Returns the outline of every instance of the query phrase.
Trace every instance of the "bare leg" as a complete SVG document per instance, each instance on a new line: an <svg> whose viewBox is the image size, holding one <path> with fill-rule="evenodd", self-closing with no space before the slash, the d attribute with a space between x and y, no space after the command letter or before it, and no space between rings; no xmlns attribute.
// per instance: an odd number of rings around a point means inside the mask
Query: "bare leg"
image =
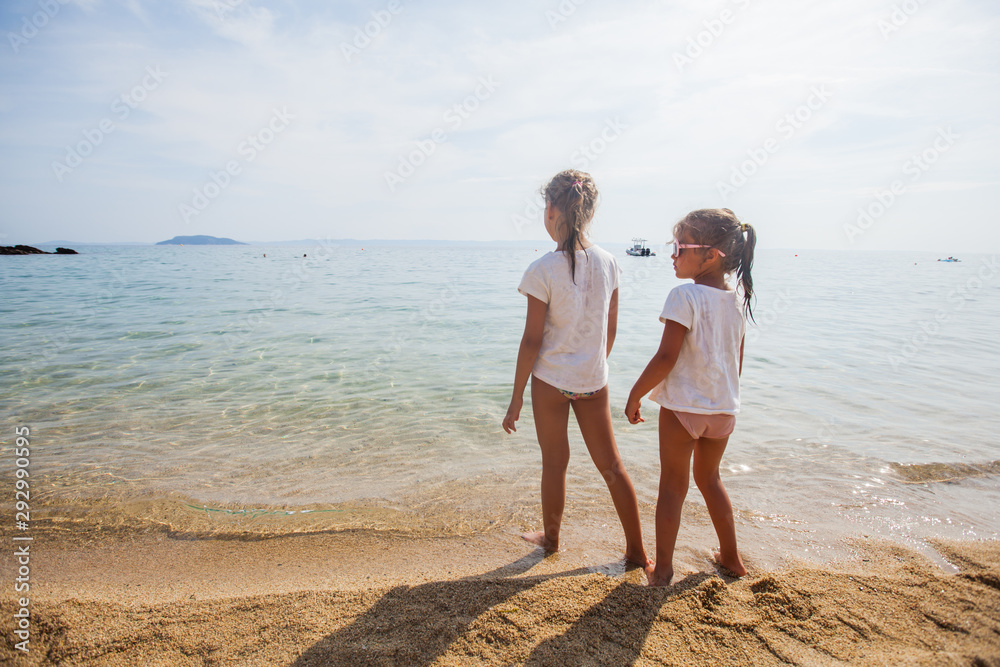
<svg viewBox="0 0 1000 667"><path fill-rule="evenodd" d="M664 586L669 584L673 577L672 559L680 524L682 507L689 485L691 455L696 442L671 411L661 407L659 418L659 440L661 471L656 512L656 561L653 569L648 576L650 586Z"/></svg>
<svg viewBox="0 0 1000 667"><path fill-rule="evenodd" d="M605 479L618 515L624 529L626 541L625 557L627 561L644 568L650 565L642 540L640 519L635 490L625 469L616 445L611 419L608 388L604 386L595 396L578 399L571 404L592 460Z"/></svg>
<svg viewBox="0 0 1000 667"><path fill-rule="evenodd" d="M704 498L720 543L720 550L715 555L716 561L725 569L740 577L748 574L737 549L737 545L733 512L731 502L719 474L719 466L728 442L728 437L718 439L700 438L694 450L693 471L695 481Z"/></svg>
<svg viewBox="0 0 1000 667"><path fill-rule="evenodd" d="M543 532L526 533L521 536L528 541L552 552L558 551L561 522L565 504L566 484L566 473L570 454L567 430L568 426L569 400L556 389L532 376L531 381L531 399L537 437L542 455L542 472L541 487L543 522Z"/></svg>

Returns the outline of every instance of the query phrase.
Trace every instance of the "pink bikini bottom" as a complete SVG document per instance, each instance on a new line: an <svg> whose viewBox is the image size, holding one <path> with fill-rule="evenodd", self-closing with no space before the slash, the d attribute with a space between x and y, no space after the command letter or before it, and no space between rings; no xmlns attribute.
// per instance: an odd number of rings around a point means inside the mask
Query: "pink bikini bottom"
<svg viewBox="0 0 1000 667"><path fill-rule="evenodd" d="M727 437L733 432L735 425L735 416L727 414L699 414L676 411L672 411L681 424L693 439L706 438L717 439Z"/></svg>

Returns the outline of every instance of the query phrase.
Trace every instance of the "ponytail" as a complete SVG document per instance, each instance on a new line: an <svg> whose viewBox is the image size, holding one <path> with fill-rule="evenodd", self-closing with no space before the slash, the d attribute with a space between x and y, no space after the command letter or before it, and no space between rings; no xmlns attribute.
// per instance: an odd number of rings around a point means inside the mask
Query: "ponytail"
<svg viewBox="0 0 1000 667"><path fill-rule="evenodd" d="M741 229L745 236L742 250L740 254L740 262L737 271L737 278L742 287L743 293L743 308L745 316L755 323L752 312L751 301L753 294L753 281L751 273L754 257L754 253L756 242L756 233L753 227L747 223L741 223Z"/></svg>
<svg viewBox="0 0 1000 667"><path fill-rule="evenodd" d="M576 170L566 170L556 175L543 190L546 202L554 206L561 214L560 221L565 227L565 237L561 240L560 249L567 253L570 264L572 279L575 285L576 249L582 245L583 231L592 219L596 207L597 189L590 175Z"/></svg>

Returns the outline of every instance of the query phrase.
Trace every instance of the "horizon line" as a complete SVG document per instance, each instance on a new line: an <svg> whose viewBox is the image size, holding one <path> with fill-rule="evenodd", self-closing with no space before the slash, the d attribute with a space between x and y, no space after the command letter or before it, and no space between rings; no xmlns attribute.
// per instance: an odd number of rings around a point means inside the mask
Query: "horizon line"
<svg viewBox="0 0 1000 667"><path fill-rule="evenodd" d="M488 241L439 239L366 239L340 238L334 239L310 238L287 240L238 242L234 244L187 244L202 246L216 246L246 245L255 246L284 245L312 245L325 243L336 244L356 244L387 245L415 244L482 245L513 245L528 246L536 244L548 244L555 243L550 239L542 240L538 239L510 240L497 239ZM770 247L764 246L757 250L778 251L864 252L899 253L940 253L935 250L901 249L888 250L876 248L830 248L779 246ZM13 244L17 245L52 246L70 245L93 246L157 246L163 242L121 241L78 241L57 240L31 244ZM613 241L604 241L601 243L630 246L632 242ZM967 254L996 254L995 252L978 250L965 253ZM167 245L184 245L182 244L163 244Z"/></svg>

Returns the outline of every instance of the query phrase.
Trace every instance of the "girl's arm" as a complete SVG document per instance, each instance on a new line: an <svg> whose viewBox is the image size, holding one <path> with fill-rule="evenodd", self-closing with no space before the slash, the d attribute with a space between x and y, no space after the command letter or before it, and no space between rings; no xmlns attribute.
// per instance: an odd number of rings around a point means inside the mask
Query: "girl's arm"
<svg viewBox="0 0 1000 667"><path fill-rule="evenodd" d="M542 343L547 304L532 296L527 296L528 303L525 327L518 353L516 365L513 393L506 415L502 423L504 429L508 434L516 430L515 423L518 419L523 402L523 394Z"/></svg>
<svg viewBox="0 0 1000 667"><path fill-rule="evenodd" d="M625 411L626 415L632 425L643 420L640 413L641 399L668 376L675 364L688 329L676 321L666 320L659 348L642 373L631 390Z"/></svg>
<svg viewBox="0 0 1000 667"><path fill-rule="evenodd" d="M609 307L607 334L607 345L606 356L610 356L611 351L616 337L618 316L618 290L616 287L611 296Z"/></svg>

